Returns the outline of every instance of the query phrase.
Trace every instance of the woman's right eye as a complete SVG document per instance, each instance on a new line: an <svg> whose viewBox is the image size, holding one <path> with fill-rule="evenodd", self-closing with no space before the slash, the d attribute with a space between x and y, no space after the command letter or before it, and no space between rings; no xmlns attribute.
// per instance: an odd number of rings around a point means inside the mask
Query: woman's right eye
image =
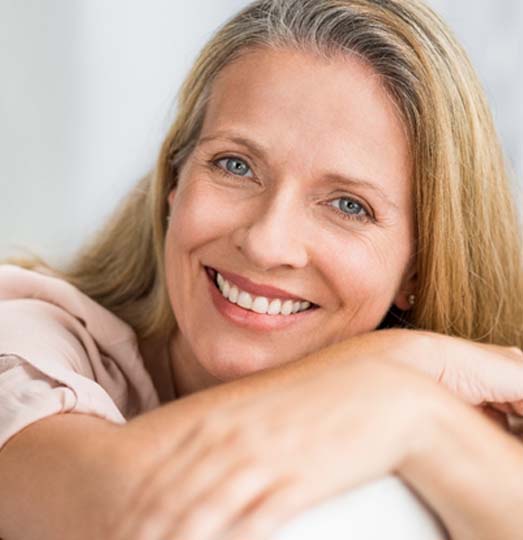
<svg viewBox="0 0 523 540"><path fill-rule="evenodd" d="M239 158L235 157L224 157L212 162L217 168L221 172L225 175L242 176L247 176L247 172L251 171L251 176L247 177L253 177L251 169L245 161ZM220 164L225 163L222 165Z"/></svg>

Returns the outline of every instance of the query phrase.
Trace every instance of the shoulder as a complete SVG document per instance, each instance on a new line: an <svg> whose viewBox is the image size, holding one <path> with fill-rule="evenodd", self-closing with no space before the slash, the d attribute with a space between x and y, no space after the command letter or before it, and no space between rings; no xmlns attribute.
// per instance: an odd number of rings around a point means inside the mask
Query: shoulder
<svg viewBox="0 0 523 540"><path fill-rule="evenodd" d="M38 300L42 303L47 304L47 311L56 315L60 311L74 318L89 330L90 334L101 342L115 342L132 341L136 339L133 331L128 325L102 306L94 301L78 289L63 279L41 271L29 270L12 265L2 264L0 268L0 301L17 300ZM42 304L38 304L40 310L45 309ZM59 309L52 310L50 306L54 306Z"/></svg>
<svg viewBox="0 0 523 540"><path fill-rule="evenodd" d="M66 281L55 276L10 265L0 265L0 355L4 360L0 365L0 384L14 378L14 371L7 373L13 366L13 357L19 358L23 365L24 378L18 365L21 385L25 378L35 379L39 377L52 387L57 385L69 388L77 398L91 404L104 402L106 408L110 401L121 414L122 418L129 418L159 405L157 394L139 351L135 334L129 325Z"/></svg>

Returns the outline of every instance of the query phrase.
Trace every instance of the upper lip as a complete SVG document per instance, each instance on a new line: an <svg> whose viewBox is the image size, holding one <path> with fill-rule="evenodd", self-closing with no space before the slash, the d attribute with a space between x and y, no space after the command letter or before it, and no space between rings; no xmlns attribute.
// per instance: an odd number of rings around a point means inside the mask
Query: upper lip
<svg viewBox="0 0 523 540"><path fill-rule="evenodd" d="M263 296L273 298L296 300L304 301L304 297L298 296L291 292L283 289L268 285L257 284L247 278L234 273L225 271L218 269L213 269L218 272L228 281L242 290L257 296Z"/></svg>

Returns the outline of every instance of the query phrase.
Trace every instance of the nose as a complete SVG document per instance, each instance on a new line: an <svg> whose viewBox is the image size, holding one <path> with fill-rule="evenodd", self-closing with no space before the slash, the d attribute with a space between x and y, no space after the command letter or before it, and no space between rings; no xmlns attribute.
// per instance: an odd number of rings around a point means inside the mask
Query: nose
<svg viewBox="0 0 523 540"><path fill-rule="evenodd" d="M302 268L307 265L309 257L303 211L299 204L296 196L290 189L288 192L280 191L271 199L255 208L247 218L248 221L234 231L233 240L237 248L258 268L262 270L267 270L281 266L287 266L295 268Z"/></svg>

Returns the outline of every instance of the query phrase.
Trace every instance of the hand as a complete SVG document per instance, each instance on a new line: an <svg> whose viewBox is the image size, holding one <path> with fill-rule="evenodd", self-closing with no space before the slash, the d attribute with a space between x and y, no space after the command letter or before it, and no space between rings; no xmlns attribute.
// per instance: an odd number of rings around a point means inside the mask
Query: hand
<svg viewBox="0 0 523 540"><path fill-rule="evenodd" d="M403 348L395 358L402 363L427 374L443 385L453 393L467 403L481 407L488 405L500 411L523 415L523 353L518 347L505 347L479 343L429 332L409 331L405 330L405 335L410 334L411 345Z"/></svg>
<svg viewBox="0 0 523 540"><path fill-rule="evenodd" d="M338 358L330 367L323 362L322 369L290 380L284 385L269 387L267 393L244 399L233 406L218 406L177 443L168 457L151 472L130 501L111 540L259 540L267 538L290 517L331 496L399 469L400 465L419 444L425 426L430 425L432 407L438 400L454 398L428 378L410 369L384 361L366 360L340 363ZM323 352L322 363L328 354L340 354L334 350Z"/></svg>

